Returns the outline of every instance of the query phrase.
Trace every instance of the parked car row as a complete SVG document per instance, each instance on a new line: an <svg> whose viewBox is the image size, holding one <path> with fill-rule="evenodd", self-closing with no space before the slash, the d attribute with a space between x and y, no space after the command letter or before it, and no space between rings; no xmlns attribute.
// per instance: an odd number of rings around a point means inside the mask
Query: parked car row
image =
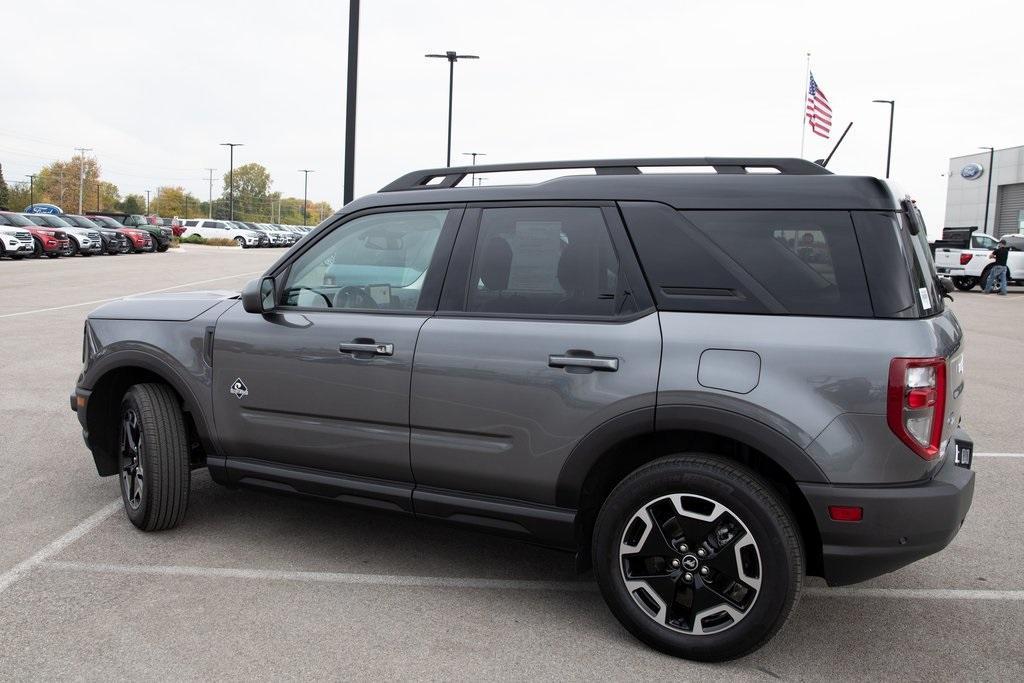
<svg viewBox="0 0 1024 683"><path fill-rule="evenodd" d="M69 214L23 213L3 211L0 215L0 257L19 259L26 257L39 258L43 257L54 258L78 255L85 256L105 254L112 255L166 250L166 245L161 249L155 249L156 242L150 231L127 226L108 216L86 216Z"/></svg>
<svg viewBox="0 0 1024 683"><path fill-rule="evenodd" d="M225 239L234 241L243 248L270 247L291 247L313 228L309 226L300 226L217 219L190 219L184 221L182 237L187 238L192 234L205 239Z"/></svg>

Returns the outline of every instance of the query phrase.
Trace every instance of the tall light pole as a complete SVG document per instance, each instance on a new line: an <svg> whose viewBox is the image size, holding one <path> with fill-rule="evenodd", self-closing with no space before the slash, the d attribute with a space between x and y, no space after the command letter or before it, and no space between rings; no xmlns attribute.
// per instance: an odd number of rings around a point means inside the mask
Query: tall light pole
<svg viewBox="0 0 1024 683"><path fill-rule="evenodd" d="M307 225L307 207L308 185L308 174L315 171L311 169L299 169L299 172L304 172L304 190L303 213L303 226Z"/></svg>
<svg viewBox="0 0 1024 683"><path fill-rule="evenodd" d="M461 154L473 157L472 158L472 165L475 166L477 156L485 156L487 153L473 152L465 152ZM475 172L471 176L471 186L475 186L476 182Z"/></svg>
<svg viewBox="0 0 1024 683"><path fill-rule="evenodd" d="M34 203L34 178L37 177L37 174L30 174L26 177L30 177L30 208Z"/></svg>
<svg viewBox="0 0 1024 683"><path fill-rule="evenodd" d="M350 0L348 54L346 110L345 148L344 157L343 204L353 201L354 195L355 138L358 53L359 16L360 0Z"/></svg>
<svg viewBox="0 0 1024 683"><path fill-rule="evenodd" d="M982 227L982 231L988 233L988 227L989 205L990 200L992 181L994 157L994 147L979 147L979 149L985 149L989 150L989 162L987 170L988 176L986 198L984 216L984 222Z"/></svg>
<svg viewBox="0 0 1024 683"><path fill-rule="evenodd" d="M447 59L449 63L449 99L446 166L451 167L452 114L453 102L453 85L454 63L460 59L479 59L479 56L466 54L460 55L453 51L448 51L444 54L428 54L424 57Z"/></svg>
<svg viewBox="0 0 1024 683"><path fill-rule="evenodd" d="M887 156L886 167L886 173L885 177L888 179L890 174L892 143L894 115L894 110L895 104L894 100L887 100L875 99L873 103L885 103L890 105L890 113Z"/></svg>
<svg viewBox="0 0 1024 683"><path fill-rule="evenodd" d="M79 152L80 170L79 196L78 209L78 213L81 214L83 210L84 171L84 153L93 149L89 148L74 148Z"/></svg>
<svg viewBox="0 0 1024 683"><path fill-rule="evenodd" d="M226 143L220 143L220 146L228 146L230 151L229 156L229 220L233 220L233 151L235 147L243 145L245 143L234 143L228 142Z"/></svg>
<svg viewBox="0 0 1024 683"><path fill-rule="evenodd" d="M208 214L208 218L212 219L212 196L213 174L216 169L212 168L205 168L209 173L209 191Z"/></svg>

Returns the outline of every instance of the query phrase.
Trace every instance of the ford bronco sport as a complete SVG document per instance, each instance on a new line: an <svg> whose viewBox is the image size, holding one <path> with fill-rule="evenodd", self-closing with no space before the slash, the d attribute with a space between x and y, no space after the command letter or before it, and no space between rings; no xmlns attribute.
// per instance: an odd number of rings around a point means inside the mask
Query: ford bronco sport
<svg viewBox="0 0 1024 683"><path fill-rule="evenodd" d="M432 169L409 174L336 213L241 292L164 293L105 304L89 315L84 330L84 366L71 399L100 476L117 476L127 516L139 529L172 528L184 519L192 469L205 467L218 483L300 494L477 527L575 552L580 570L591 567L609 608L628 630L657 650L703 661L743 656L771 638L792 612L806 575L823 576L830 585L852 584L893 570L944 548L958 531L973 499L972 441L960 425L964 386L964 338L932 263L921 215L907 197L882 179L838 175L800 159L701 158L560 162ZM587 168L596 172L517 186L461 187L469 174Z"/></svg>

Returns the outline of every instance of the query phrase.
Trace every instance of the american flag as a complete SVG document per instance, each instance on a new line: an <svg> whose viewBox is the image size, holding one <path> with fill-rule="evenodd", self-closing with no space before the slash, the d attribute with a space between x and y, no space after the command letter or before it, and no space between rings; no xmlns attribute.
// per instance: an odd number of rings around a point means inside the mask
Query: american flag
<svg viewBox="0 0 1024 683"><path fill-rule="evenodd" d="M832 110L824 93L817 84L811 72L809 79L806 112L807 119L813 133L827 139L830 132L832 120Z"/></svg>

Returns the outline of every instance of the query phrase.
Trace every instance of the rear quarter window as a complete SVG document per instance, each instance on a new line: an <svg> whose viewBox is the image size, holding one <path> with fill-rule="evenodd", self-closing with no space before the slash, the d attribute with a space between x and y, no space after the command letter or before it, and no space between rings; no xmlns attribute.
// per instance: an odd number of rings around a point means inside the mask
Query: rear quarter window
<svg viewBox="0 0 1024 683"><path fill-rule="evenodd" d="M770 297L773 307L789 314L846 317L871 317L873 313L857 241L849 211L685 211L681 214L709 239Z"/></svg>

